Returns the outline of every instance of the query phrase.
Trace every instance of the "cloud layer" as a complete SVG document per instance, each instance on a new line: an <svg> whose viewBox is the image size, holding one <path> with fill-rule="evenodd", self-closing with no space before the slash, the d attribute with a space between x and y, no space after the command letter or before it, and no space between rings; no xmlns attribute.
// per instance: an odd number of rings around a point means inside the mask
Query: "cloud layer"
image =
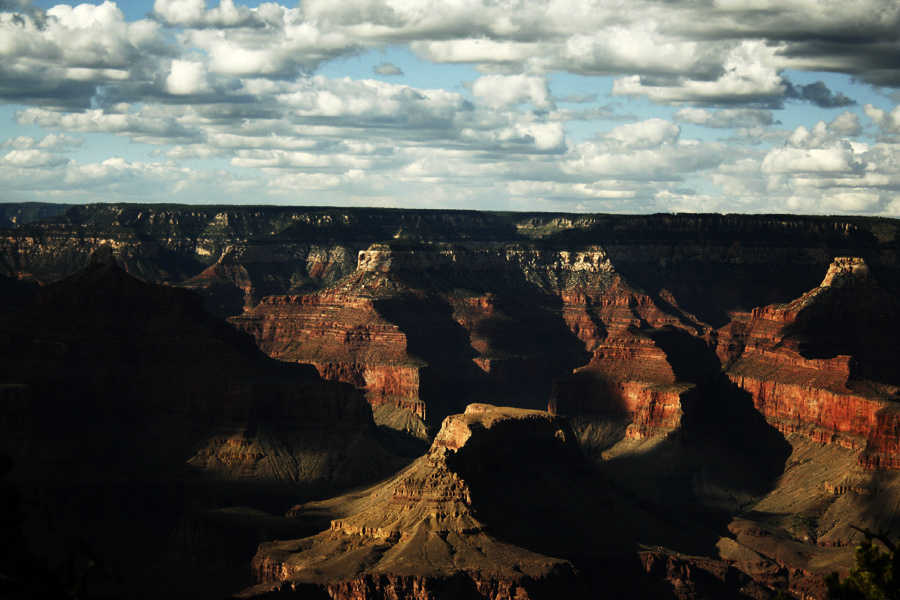
<svg viewBox="0 0 900 600"><path fill-rule="evenodd" d="M306 0L292 7L268 1L247 7L234 0L155 0L142 19L129 21L114 1L39 9L26 2L0 2L0 101L18 107L0 148L0 178L8 199L282 202L636 212L679 211L900 213L900 109L895 92L900 83L900 4L893 0L717 0L708 2L548 0ZM105 155L93 136L111 136L148 146L142 160ZM467 78L437 82L425 76L429 68L467 67ZM353 59L371 61L365 75L342 76L329 66ZM834 89L834 81L855 81L853 90ZM584 93L571 92L572 81L583 82Z"/></svg>

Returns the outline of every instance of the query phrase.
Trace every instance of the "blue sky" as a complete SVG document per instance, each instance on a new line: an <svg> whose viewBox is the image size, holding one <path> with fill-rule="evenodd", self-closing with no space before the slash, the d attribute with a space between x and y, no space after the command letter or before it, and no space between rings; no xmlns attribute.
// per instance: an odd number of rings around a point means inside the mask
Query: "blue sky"
<svg viewBox="0 0 900 600"><path fill-rule="evenodd" d="M0 0L0 201L250 203L611 212L706 212L864 214L900 216L900 63L889 59L900 54L900 4L893 0L711 0L703 1L637 0L621 4L606 0L307 0L297 3L185 0L148 0L60 4L50 0Z"/></svg>

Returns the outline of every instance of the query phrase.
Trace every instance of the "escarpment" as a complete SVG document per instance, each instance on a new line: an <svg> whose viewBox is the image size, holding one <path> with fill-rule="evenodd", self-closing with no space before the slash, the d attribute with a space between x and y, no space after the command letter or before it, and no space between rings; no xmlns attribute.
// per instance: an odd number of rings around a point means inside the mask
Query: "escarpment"
<svg viewBox="0 0 900 600"><path fill-rule="evenodd" d="M535 406L545 405L552 378L570 371L587 359L583 344L567 325L558 291L581 281L606 282L611 268L601 251L563 252L516 246L460 248L427 247L412 249L375 246L359 254L357 270L332 286L311 294L268 298L244 315L230 319L237 327L254 335L263 351L281 360L315 364L323 376L349 382L365 389L372 405L390 403L426 417L429 406L439 415L459 409L459 397L508 397Z"/></svg>
<svg viewBox="0 0 900 600"><path fill-rule="evenodd" d="M900 300L883 290L871 275L866 262L858 258L835 258L821 285L789 303L754 309L749 315L740 316L719 332L719 351L730 379L751 395L755 406L772 423L786 433L799 432L825 443L835 442L854 449L865 449L859 460L869 466L893 467L897 460L891 457L895 445L886 441L885 430L889 431L897 402L897 368L900 363Z"/></svg>
<svg viewBox="0 0 900 600"><path fill-rule="evenodd" d="M683 414L683 405L696 392L694 383L684 380L675 373L668 354L653 334L665 329L680 331L689 336L703 335L705 327L690 316L670 307L670 312L665 312L646 294L616 277L612 285L606 289L582 290L564 295L567 320L573 330L577 331L593 354L588 364L575 370L573 376L556 380L550 404L552 411L570 415L597 414L627 418L630 422L627 436L638 438L679 428Z"/></svg>
<svg viewBox="0 0 900 600"><path fill-rule="evenodd" d="M118 265L111 251L96 253L89 267L64 280L41 288L33 304L8 323L4 332L2 377L6 380L30 385L55 404L48 414L86 410L179 412L220 421L253 418L302 418L322 422L354 421L366 427L366 410L351 387L322 381L312 367L283 365L264 356L250 339L202 310L202 299L187 291L145 283L128 275Z"/></svg>
<svg viewBox="0 0 900 600"><path fill-rule="evenodd" d="M576 215L283 207L207 207L96 205L55 210L11 209L0 239L0 449L12 455L25 486L63 514L127 567L151 565L128 589L155 580L160 597L205 556L246 574L257 542L266 542L253 563L259 586L246 594L349 597L595 598L597 588L610 597L769 597L783 587L798 597L822 597L821 573L848 568L859 533L851 525L876 529L897 522L894 498L900 487L900 276L898 223L889 219L757 215ZM140 555L126 551L135 538L144 540ZM345 492L389 475L381 485Z"/></svg>

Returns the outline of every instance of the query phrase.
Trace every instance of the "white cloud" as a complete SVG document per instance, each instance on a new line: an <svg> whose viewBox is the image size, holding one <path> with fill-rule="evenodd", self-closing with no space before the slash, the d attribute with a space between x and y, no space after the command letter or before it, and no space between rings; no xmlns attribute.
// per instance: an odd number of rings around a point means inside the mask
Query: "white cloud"
<svg viewBox="0 0 900 600"><path fill-rule="evenodd" d="M264 4L258 9L252 10L245 6L236 6L233 0L221 0L218 6L211 9L207 9L205 0L155 0L153 10L156 16L171 25L203 28L204 27L215 27L224 28L254 26L278 17L280 12L280 7L276 4Z"/></svg>
<svg viewBox="0 0 900 600"><path fill-rule="evenodd" d="M672 144L676 143L680 134L680 127L672 122L661 119L651 119L645 121L618 126L602 136L604 139L614 142L618 146L630 149L644 149L657 148L665 144Z"/></svg>
<svg viewBox="0 0 900 600"><path fill-rule="evenodd" d="M484 100L491 106L497 108L518 105L524 103L530 103L537 108L548 108L552 106L550 95L545 78L536 76L522 75L505 76L501 75L489 75L480 78L472 84L472 92L475 96Z"/></svg>
<svg viewBox="0 0 900 600"><path fill-rule="evenodd" d="M826 144L834 140L834 136L828 131L828 128L824 121L818 121L811 131L803 126L797 127L787 140L786 145L793 148L804 148L808 149L821 147Z"/></svg>
<svg viewBox="0 0 900 600"><path fill-rule="evenodd" d="M729 158L721 144L703 144L694 142L662 143L657 147L638 143L629 148L623 148L617 143L610 145L602 140L597 142L587 142L580 144L567 156L567 161L562 165L563 172L593 180L600 178L611 178L625 180L664 182L680 181L693 174L714 168Z"/></svg>
<svg viewBox="0 0 900 600"><path fill-rule="evenodd" d="M68 159L37 149L30 149L26 150L12 150L0 159L5 165L23 168L29 168L56 166L69 163Z"/></svg>
<svg viewBox="0 0 900 600"><path fill-rule="evenodd" d="M362 46L361 42L341 32L324 30L315 23L304 21L299 9L283 9L278 20L263 27L254 28L189 30L184 37L189 45L208 54L210 71L222 74L245 77L280 77L296 76L298 71L316 69L323 61L353 52Z"/></svg>
<svg viewBox="0 0 900 600"><path fill-rule="evenodd" d="M773 150L766 157L762 165L762 172L779 173L847 173L853 171L853 153L848 147L836 146L831 148L815 148L811 149L790 147Z"/></svg>
<svg viewBox="0 0 900 600"><path fill-rule="evenodd" d="M864 113L872 120L874 124L878 125L882 124L885 118L885 111L876 107L871 104L867 104L863 106Z"/></svg>
<svg viewBox="0 0 900 600"><path fill-rule="evenodd" d="M893 134L900 134L900 105L897 105L887 116L882 124L882 126L885 132Z"/></svg>
<svg viewBox="0 0 900 600"><path fill-rule="evenodd" d="M419 55L432 62L443 63L467 63L483 65L498 63L525 63L528 59L541 55L541 47L538 43L524 42L518 42L514 40L495 40L483 38L464 38L459 39L413 42L410 47Z"/></svg>
<svg viewBox="0 0 900 600"><path fill-rule="evenodd" d="M0 184L19 190L44 185L55 194L79 194L77 184L105 194L144 199L155 184L180 199L208 184L224 197L241 193L280 199L292 188L328 192L333 201L365 199L398 204L428 200L518 207L530 196L538 206L644 210L654 207L814 210L813 198L826 196L836 210L898 210L887 199L899 189L900 109L855 105L823 84L791 83L785 69L827 70L891 86L900 84L900 67L883 59L900 51L896 34L897 4L880 0L726 0L696 3L643 0L631 3L589 0L307 0L286 7L272 2L249 8L234 0L155 0L153 18L129 23L114 2L55 7L45 13L21 3L0 6L0 101L23 106L3 146ZM77 133L105 133L155 145L167 162L78 161L74 149L92 145ZM327 77L345 65L335 59L364 53L346 65L386 77L403 73L392 61L406 49L440 66L410 65L401 85L372 79ZM174 161L215 158L243 175L193 171ZM582 110L557 109L551 90L588 103ZM805 117L778 111L783 103L816 100ZM822 102L848 101L842 114L820 112ZM720 138L714 143L690 139L698 130L685 124L723 130L696 134ZM645 101L682 106L671 118L668 109L647 110ZM42 138L15 128L33 124L54 133ZM597 75L611 75L616 98L604 98L608 82Z"/></svg>
<svg viewBox="0 0 900 600"><path fill-rule="evenodd" d="M170 72L166 80L166 90L170 93L176 95L187 95L209 93L211 89L208 78L209 75L205 65L200 62L181 60L175 60L172 63Z"/></svg>
<svg viewBox="0 0 900 600"><path fill-rule="evenodd" d="M495 150L501 149L515 153L559 153L565 151L565 137L562 125L557 122L517 122L505 127L492 128L488 130L469 128L465 128L460 132L460 136L463 141L471 143L474 149Z"/></svg>
<svg viewBox="0 0 900 600"><path fill-rule="evenodd" d="M689 102L704 104L739 102L753 103L782 98L788 89L780 75L776 55L778 49L769 46L762 42L746 41L729 52L723 64L724 73L713 81L682 78L673 83L648 83L640 74L617 79L614 83L612 91L613 95L639 96L643 94L655 102L666 104L681 104Z"/></svg>
<svg viewBox="0 0 900 600"><path fill-rule="evenodd" d="M849 111L845 111L828 124L828 129L847 136L854 136L858 135L863 131L863 127L859 122L859 116L855 113Z"/></svg>
<svg viewBox="0 0 900 600"><path fill-rule="evenodd" d="M58 152L79 147L86 143L83 137L75 137L64 134L58 135L54 134L50 134L38 140L28 136L19 136L15 138L10 138L3 143L3 147L25 150L39 149L54 152Z"/></svg>
<svg viewBox="0 0 900 600"><path fill-rule="evenodd" d="M595 31L573 35L567 39L559 54L560 66L565 65L570 70L581 73L600 74L616 74L624 72L645 73L689 73L695 70L700 62L704 60L703 47L697 42L676 38L660 33L658 24L652 19L633 23L617 24Z"/></svg>
<svg viewBox="0 0 900 600"><path fill-rule="evenodd" d="M143 113L112 113L99 109L90 110L79 113L62 113L35 108L30 108L16 113L16 122L23 125L36 124L45 129L85 133L111 133L150 143L170 143L176 140L195 140L202 137L202 132L181 125L175 118L163 116L159 117L148 116Z"/></svg>
<svg viewBox="0 0 900 600"><path fill-rule="evenodd" d="M403 71L397 66L392 63L388 62L382 62L377 65L373 67L373 73L384 76L398 76L403 75Z"/></svg>

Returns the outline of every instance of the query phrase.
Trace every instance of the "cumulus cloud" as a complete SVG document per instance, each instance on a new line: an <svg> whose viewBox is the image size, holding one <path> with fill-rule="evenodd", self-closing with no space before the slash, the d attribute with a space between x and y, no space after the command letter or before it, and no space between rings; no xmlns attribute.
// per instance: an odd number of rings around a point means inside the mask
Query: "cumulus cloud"
<svg viewBox="0 0 900 600"><path fill-rule="evenodd" d="M153 8L154 16L170 25L200 28L225 28L261 26L280 17L281 7L273 3L266 3L257 8L252 10L245 6L236 6L233 0L221 0L218 6L211 9L207 9L205 0L155 0Z"/></svg>
<svg viewBox="0 0 900 600"><path fill-rule="evenodd" d="M887 115L882 124L883 130L888 133L895 134L900 134L900 104Z"/></svg>
<svg viewBox="0 0 900 600"><path fill-rule="evenodd" d="M881 109L877 108L871 104L866 104L863 108L865 115L870 118L874 124L879 125L883 123L885 118L885 111Z"/></svg>
<svg viewBox="0 0 900 600"><path fill-rule="evenodd" d="M27 169L60 165L69 163L69 160L63 157L37 149L29 149L25 150L12 150L0 159L5 165Z"/></svg>
<svg viewBox="0 0 900 600"><path fill-rule="evenodd" d="M860 134L864 130L859 121L859 116L855 113L845 111L828 124L828 129L847 136L855 136Z"/></svg>
<svg viewBox="0 0 900 600"><path fill-rule="evenodd" d="M657 22L650 19L633 23L615 24L595 32L575 34L568 38L559 53L559 60L567 69L578 73L603 75L627 72L643 74L682 74L708 70L704 45L661 33Z"/></svg>
<svg viewBox="0 0 900 600"><path fill-rule="evenodd" d="M68 107L89 105L91 98L97 94L99 85L120 85L124 88L149 82L158 56L170 51L157 25L148 21L126 22L123 14L113 2L107 1L100 5L82 4L77 6L57 5L38 17L32 13L0 13L0 98L13 101Z"/></svg>
<svg viewBox="0 0 900 600"><path fill-rule="evenodd" d="M777 49L761 42L745 41L730 51L722 66L724 72L714 80L700 80L681 77L656 80L637 75L616 79L612 91L613 95L636 96L646 96L654 102L666 104L679 104L690 103L701 105L748 103L770 104L779 103L786 94L789 88L780 75L776 58Z"/></svg>
<svg viewBox="0 0 900 600"><path fill-rule="evenodd" d="M358 51L366 45L365 41L356 39L342 32L323 30L317 23L304 20L300 9L280 9L276 20L275 14L266 16L271 20L265 27L222 29L190 29L185 34L185 40L192 47L198 49L209 56L209 70L221 74L244 77L265 77L284 78L293 77L302 72L309 73L316 69L322 62ZM269 5L260 5L258 11Z"/></svg>
<svg viewBox="0 0 900 600"><path fill-rule="evenodd" d="M501 75L492 75L481 77L472 84L472 94L496 108L526 103L530 103L536 108L549 108L552 104L546 81L543 77L524 75L507 76Z"/></svg>
<svg viewBox="0 0 900 600"><path fill-rule="evenodd" d="M54 134L50 134L38 140L28 136L20 136L6 140L3 144L3 147L21 150L29 150L38 149L53 152L60 152L82 146L85 142L84 138L79 136L77 137L64 134L58 135Z"/></svg>
<svg viewBox="0 0 900 600"><path fill-rule="evenodd" d="M852 164L853 154L850 148L843 146L835 146L830 148L784 148L774 150L767 155L762 166L762 172L779 173L846 173L855 170Z"/></svg>
<svg viewBox="0 0 900 600"><path fill-rule="evenodd" d="M602 138L621 148L638 149L658 148L664 144L674 144L678 139L680 132L680 127L673 123L662 119L651 119L646 121L621 125L602 135Z"/></svg>
<svg viewBox="0 0 900 600"><path fill-rule="evenodd" d="M212 90L209 80L209 74L204 63L182 60L174 60L171 66L171 70L166 80L166 91L175 95L188 95L208 93Z"/></svg>
<svg viewBox="0 0 900 600"><path fill-rule="evenodd" d="M800 148L805 149L818 148L833 142L834 138L829 132L827 126L824 121L820 121L810 130L803 125L795 129L788 138L785 145L791 148Z"/></svg>
<svg viewBox="0 0 900 600"><path fill-rule="evenodd" d="M539 43L521 42L514 40L497 40L482 38L467 38L457 39L413 42L410 47L420 56L432 62L441 63L466 63L482 65L501 64L525 64L530 58L541 55L541 47Z"/></svg>
<svg viewBox="0 0 900 600"><path fill-rule="evenodd" d="M155 117L140 113L110 113L100 109L87 110L80 113L63 113L35 108L31 108L16 113L16 122L23 125L36 124L45 129L54 130L62 130L81 133L108 133L129 137L136 140L151 143L170 143L176 140L194 141L204 138L201 129L188 127L172 117L162 116Z"/></svg>
<svg viewBox="0 0 900 600"><path fill-rule="evenodd" d="M900 133L900 108L887 107L879 97L860 108L828 78L809 84L792 83L790 69L842 73L861 81L900 86L898 22L900 5L884 0L722 0L694 3L647 0L632 3L544 0L306 0L288 5L268 1L251 8L236 0L154 0L151 18L129 22L113 1L40 10L25 1L0 0L0 101L25 106L15 114L15 126L39 126L50 134L43 137L11 131L0 157L0 182L24 193L27 185L78 198L77 184L103 195L143 198L153 186L187 200L205 184L226 198L251 193L277 199L298 188L327 193L335 199L366 198L379 202L464 201L483 208L485 198L516 208L530 206L620 210L670 209L815 210L816 196L837 210L899 210L889 199L899 188L897 137ZM415 86L420 69L408 67L404 86L373 79L324 76L322 68L338 58L366 54L359 62L382 78L405 74L379 51L407 47L419 60L442 64L427 86ZM156 146L164 162L77 161L77 149L94 143L88 133L105 133ZM243 176L192 171L177 162L222 158ZM803 103L809 117L790 115L790 126L780 124L788 102ZM451 65L471 65L467 83L439 78L465 70ZM718 142L700 141L710 134L686 124L721 130ZM597 76L611 77L613 98L603 103L607 82ZM678 108L646 111L646 101ZM587 103L577 110L555 106L562 102Z"/></svg>

